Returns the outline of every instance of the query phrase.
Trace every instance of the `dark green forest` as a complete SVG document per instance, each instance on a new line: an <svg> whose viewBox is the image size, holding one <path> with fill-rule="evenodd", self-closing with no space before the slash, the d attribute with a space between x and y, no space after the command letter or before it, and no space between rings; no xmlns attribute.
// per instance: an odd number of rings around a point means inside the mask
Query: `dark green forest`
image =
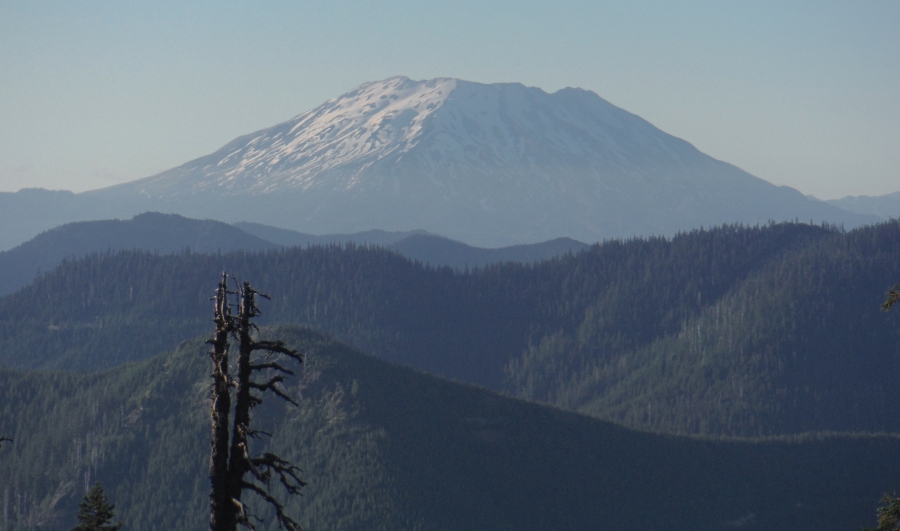
<svg viewBox="0 0 900 531"><path fill-rule="evenodd" d="M70 530L82 495L99 479L128 529L195 529L206 523L209 491L209 358L204 340L212 334L212 293L223 270L271 294L260 319L267 337L280 338L306 354L306 363L285 388L300 406L267 401L257 412L258 427L275 435L256 444L303 466L304 496L288 500L287 508L306 529L743 529L792 530L857 529L874 523L877 499L900 488L900 391L895 384L900 368L900 316L880 310L887 289L900 281L900 223L895 221L848 232L798 223L699 230L673 237L604 242L582 252L533 263L501 263L471 270L429 266L376 246L336 245L251 252L157 254L135 251L106 252L66 261L18 292L0 298L0 434L15 440L0 447L0 524L3 530Z"/></svg>
<svg viewBox="0 0 900 531"><path fill-rule="evenodd" d="M426 266L377 247L329 246L254 253L156 255L132 251L96 255L62 264L19 292L0 299L0 361L10 367L95 370L143 359L209 330L211 287L224 269L273 293L260 322L267 324L305 324L385 360L634 427L675 433L756 436L824 431L893 432L900 430L900 417L891 406L900 400L894 376L900 368L900 327L895 316L878 310L886 289L897 281L900 256L900 226L896 221L849 232L802 224L778 224L756 227L727 226L673 237L606 242L581 253L532 264L505 263L466 271Z"/></svg>
<svg viewBox="0 0 900 531"><path fill-rule="evenodd" d="M285 388L300 399L298 407L268 401L256 414L263 428L276 434L266 447L304 466L304 496L291 499L288 508L308 530L593 529L701 531L739 528L777 530L855 529L874 521L874 501L897 484L900 438L886 435L825 435L759 440L736 440L673 436L641 432L558 409L508 398L478 387L455 383L382 362L304 328L263 330L307 354L303 370ZM189 530L205 526L208 489L208 349L201 338L184 342L175 351L98 373L0 369L0 430L16 440L2 449L0 467L3 529L69 529L74 524L77 504L87 487L99 479L128 530Z"/></svg>

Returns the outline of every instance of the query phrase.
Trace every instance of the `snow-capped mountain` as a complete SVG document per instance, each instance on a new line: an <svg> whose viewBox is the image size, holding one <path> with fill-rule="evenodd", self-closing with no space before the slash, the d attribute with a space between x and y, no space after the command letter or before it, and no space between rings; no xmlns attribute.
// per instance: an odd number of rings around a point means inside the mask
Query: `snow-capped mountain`
<svg viewBox="0 0 900 531"><path fill-rule="evenodd" d="M149 208L233 221L257 221L312 233L423 229L478 245L499 245L539 241L565 236L587 241L644 234L664 234L727 222L762 222L789 219L841 222L854 225L870 220L806 197L792 189L773 185L703 154L686 142L665 133L589 91L567 88L551 94L515 83L489 85L444 78L422 81L396 77L363 85L291 120L237 139L212 154L151 177L84 195L121 204L141 202Z"/></svg>

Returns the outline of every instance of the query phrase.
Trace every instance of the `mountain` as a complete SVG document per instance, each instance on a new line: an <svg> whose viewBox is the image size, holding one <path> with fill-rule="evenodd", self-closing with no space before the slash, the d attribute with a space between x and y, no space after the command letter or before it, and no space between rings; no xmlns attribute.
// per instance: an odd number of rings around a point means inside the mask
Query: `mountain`
<svg viewBox="0 0 900 531"><path fill-rule="evenodd" d="M54 191L32 188L20 190L14 193L0 192L0 251L8 250L34 237L40 233L70 222L123 217L115 206L102 201L94 201L82 194L77 194L67 191ZM129 207L121 210L130 217L141 212L135 212Z"/></svg>
<svg viewBox="0 0 900 531"><path fill-rule="evenodd" d="M891 193L879 196L849 196L839 199L826 201L830 204L851 212L866 215L877 216L883 219L900 218L900 192Z"/></svg>
<svg viewBox="0 0 900 531"><path fill-rule="evenodd" d="M390 232L375 230L345 235L336 234L319 236L311 235L249 222L239 222L234 225L249 233L284 246L343 244L350 243L379 245L395 251L411 259L435 266L448 266L461 269L479 267L505 262L517 262L526 263L544 260L569 253L575 253L588 249L590 245L567 238L559 238L535 244L527 244L490 249L471 246L464 243L422 231L398 232Z"/></svg>
<svg viewBox="0 0 900 531"><path fill-rule="evenodd" d="M227 224L211 220L192 220L177 215L153 213L145 213L128 220L85 221L67 224L42 233L33 239L10 250L0 252L0 295L11 293L30 283L40 271L50 271L66 258L75 258L98 252L108 252L125 249L136 249L165 254L180 252L187 250L203 253L216 253L237 250L256 251L274 249L276 245Z"/></svg>
<svg viewBox="0 0 900 531"><path fill-rule="evenodd" d="M285 247L300 246L341 244L352 243L363 245L374 245L386 247L409 236L416 234L422 234L426 232L419 230L414 231L392 232L377 229L349 234L334 234L316 235L250 222L237 222L233 225L248 233Z"/></svg>
<svg viewBox="0 0 900 531"><path fill-rule="evenodd" d="M900 460L900 439L884 435L829 435L761 440L727 440L670 436L637 431L387 364L305 329L263 330L306 353L306 362L284 388L300 400L297 408L269 399L253 412L256 426L274 435L254 442L257 450L274 452L298 464L307 483L302 497L291 498L286 509L307 529L360 530L545 529L566 530L602 529L708 531L738 528L799 531L856 529L874 522L877 499L899 485L893 464ZM127 529L179 531L202 528L208 520L209 362L202 338L185 342L172 352L102 373L84 374L0 369L0 432L16 439L0 448L4 529L71 530L81 493L95 481L101 482ZM270 516L260 531L276 529Z"/></svg>
<svg viewBox="0 0 900 531"><path fill-rule="evenodd" d="M305 324L388 361L638 428L676 433L751 436L821 432L900 432L900 419L892 406L900 397L894 376L900 372L900 323L897 315L879 310L887 289L899 281L895 265L900 259L900 224L892 222L848 232L800 224L716 228L672 237L607 242L579 253L530 264L505 263L468 271L429 267L382 248L351 246L308 247L255 253L155 255L129 251L66 262L18 292L0 298L0 365L25 368L93 370L144 359L196 335L210 333L210 296L223 269L271 295L260 324Z"/></svg>
<svg viewBox="0 0 900 531"><path fill-rule="evenodd" d="M672 234L681 230L739 221L752 223L791 219L859 223L876 219L845 212L784 187L775 186L709 156L586 90L564 89L552 94L514 83L488 85L444 78L420 81L397 77L364 85L284 123L238 138L214 153L158 175L91 193L95 196L126 199L137 197L164 201L210 215L200 204L246 203L270 224L316 232L350 232L373 228L398 231L420 228L472 244L492 246L535 242L565 236L589 242L638 234Z"/></svg>
<svg viewBox="0 0 900 531"><path fill-rule="evenodd" d="M559 238L540 243L511 246L494 249L479 248L438 236L427 234L413 234L397 241L387 247L411 259L435 266L448 266L460 269L480 267L506 262L531 263L556 257L570 253L574 254L588 249L590 245L567 238Z"/></svg>
<svg viewBox="0 0 900 531"><path fill-rule="evenodd" d="M337 234L318 236L247 222L231 225L211 220L193 220L175 214L143 213L130 220L109 220L76 222L57 227L7 251L0 251L0 296L11 293L30 283L42 271L49 271L68 258L72 259L92 254L128 249L167 254L188 251L203 253L225 253L238 250L250 252L273 249L282 246L333 245L354 244L384 246L405 256L437 267L448 266L460 268L481 267L500 262L532 262L587 249L587 244L567 239L496 249L478 248L420 231L394 233L378 230L346 235Z"/></svg>
<svg viewBox="0 0 900 531"><path fill-rule="evenodd" d="M852 213L802 195L794 189L774 186L731 165L714 159L589 91L569 87L551 94L515 83L483 84L444 78L419 81L396 77L363 85L281 124L237 138L213 153L149 178L76 195L75 215L94 215L96 219L127 216L146 211L170 212L196 218L261 223L316 234L353 233L375 229L395 232L421 229L472 245L494 247L538 242L563 237L589 242L639 235L673 235L680 231L735 222L754 224L777 220L825 221L851 227L878 221L877 217ZM47 208L22 213L28 227L40 225ZM6 227L6 214L0 209L0 226Z"/></svg>
<svg viewBox="0 0 900 531"><path fill-rule="evenodd" d="M900 420L891 404L899 397L885 377L900 374L900 316L880 310L888 288L900 281L896 265L900 257L900 225L895 221L847 233L809 239L751 270L723 291L698 286L681 293L683 298L693 292L701 309L696 313L686 312L660 289L663 277L632 288L624 294L631 299L645 297L662 306L654 319L641 303L632 308L601 303L594 305L577 330L547 336L507 368L515 395L550 402L559 406L630 425L646 426L656 430L755 435L825 429L846 421L841 431L898 431ZM616 313L624 311L632 320L645 319L666 330L650 341L634 342L633 332L618 324ZM727 271L718 271L729 246L723 244L712 258L699 247L697 265L708 261L713 286L730 275ZM652 274L667 275L664 265Z"/></svg>

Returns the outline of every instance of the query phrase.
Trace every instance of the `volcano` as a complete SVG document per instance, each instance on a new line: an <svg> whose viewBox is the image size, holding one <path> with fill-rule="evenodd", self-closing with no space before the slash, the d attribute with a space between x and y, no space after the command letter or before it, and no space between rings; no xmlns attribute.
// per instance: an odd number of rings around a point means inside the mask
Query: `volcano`
<svg viewBox="0 0 900 531"><path fill-rule="evenodd" d="M483 84L447 78L419 81L395 77L368 83L281 124L237 138L214 153L151 177L80 195L111 204L133 205L135 210L156 210L229 221L253 221L313 233L346 233L374 229L397 231L421 229L477 245L494 246L543 241L560 236L589 241L653 234L668 235L702 226L800 219L857 225L875 220L807 197L792 188L776 186L702 153L687 142L666 133L589 91L569 87L553 93L515 83Z"/></svg>

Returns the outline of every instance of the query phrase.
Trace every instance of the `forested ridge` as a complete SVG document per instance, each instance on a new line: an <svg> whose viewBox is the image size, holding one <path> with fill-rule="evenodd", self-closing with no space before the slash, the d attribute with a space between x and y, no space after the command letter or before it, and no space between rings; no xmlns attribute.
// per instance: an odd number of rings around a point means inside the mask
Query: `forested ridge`
<svg viewBox="0 0 900 531"><path fill-rule="evenodd" d="M32 282L39 271L50 271L66 258L79 258L102 251L135 250L163 254L170 254L189 250L196 253L220 253L240 250L253 252L286 247L354 243L385 247L411 259L439 266L448 265L459 269L503 262L532 262L587 249L589 245L566 238L560 238L546 242L493 249L479 248L421 231L391 232L376 230L359 233L315 236L253 223L227 224L219 221L190 219L174 214L148 212L127 220L109 220L74 222L43 232L27 242L0 253L0 296L14 292Z"/></svg>
<svg viewBox="0 0 900 531"><path fill-rule="evenodd" d="M900 439L885 435L828 435L760 440L733 440L671 436L635 431L588 417L497 395L484 389L443 380L366 356L305 328L263 330L265 337L279 337L308 356L302 370L285 388L299 399L299 407L269 401L256 412L261 428L276 434L265 447L301 464L307 485L301 498L290 498L287 508L307 530L608 529L696 531L741 528L793 531L855 529L874 520L874 500L897 485L896 467L884 465L900 461ZM0 432L13 436L15 443L4 446L0 467L3 529L71 529L78 499L92 482L101 481L126 529L177 531L202 528L207 520L209 422L208 418L209 360L202 337L182 343L175 351L98 373L0 369Z"/></svg>
<svg viewBox="0 0 900 531"><path fill-rule="evenodd" d="M189 248L196 252L223 252L240 249L254 251L276 248L276 245L222 222L211 220L192 220L177 215L149 212L135 216L132 220L108 220L75 222L66 224L41 233L34 238L12 249L0 252L0 295L11 293L30 283L38 271L48 271L57 265L65 257L79 257L100 250L140 249L165 254L176 252Z"/></svg>
<svg viewBox="0 0 900 531"><path fill-rule="evenodd" d="M273 294L261 323L307 324L383 359L641 428L679 433L761 435L823 431L899 431L900 419L890 408L900 397L893 380L900 366L900 327L895 316L878 311L886 289L897 281L900 256L900 226L896 221L848 232L802 224L776 224L758 227L729 226L695 231L675 237L606 242L581 253L532 264L502 264L466 271L424 266L377 247L329 246L255 253L155 255L135 252L96 255L64 263L23 290L0 299L0 361L12 367L98 369L148 357L209 329L210 288L224 269Z"/></svg>
<svg viewBox="0 0 900 531"><path fill-rule="evenodd" d="M894 381L900 370L900 320L879 310L886 290L900 274L900 229L895 222L844 234L839 232L801 245L764 264L692 312L685 312L680 323L669 322L666 333L627 349L604 345L616 330L602 324L616 319L587 316L576 333L553 335L530 347L526 355L510 364L509 372L521 396L551 401L559 405L632 425L645 426L656 430L753 435L807 431L898 431L900 423L896 408L900 395ZM698 298L710 292L698 288ZM562 364L562 374L553 371Z"/></svg>

